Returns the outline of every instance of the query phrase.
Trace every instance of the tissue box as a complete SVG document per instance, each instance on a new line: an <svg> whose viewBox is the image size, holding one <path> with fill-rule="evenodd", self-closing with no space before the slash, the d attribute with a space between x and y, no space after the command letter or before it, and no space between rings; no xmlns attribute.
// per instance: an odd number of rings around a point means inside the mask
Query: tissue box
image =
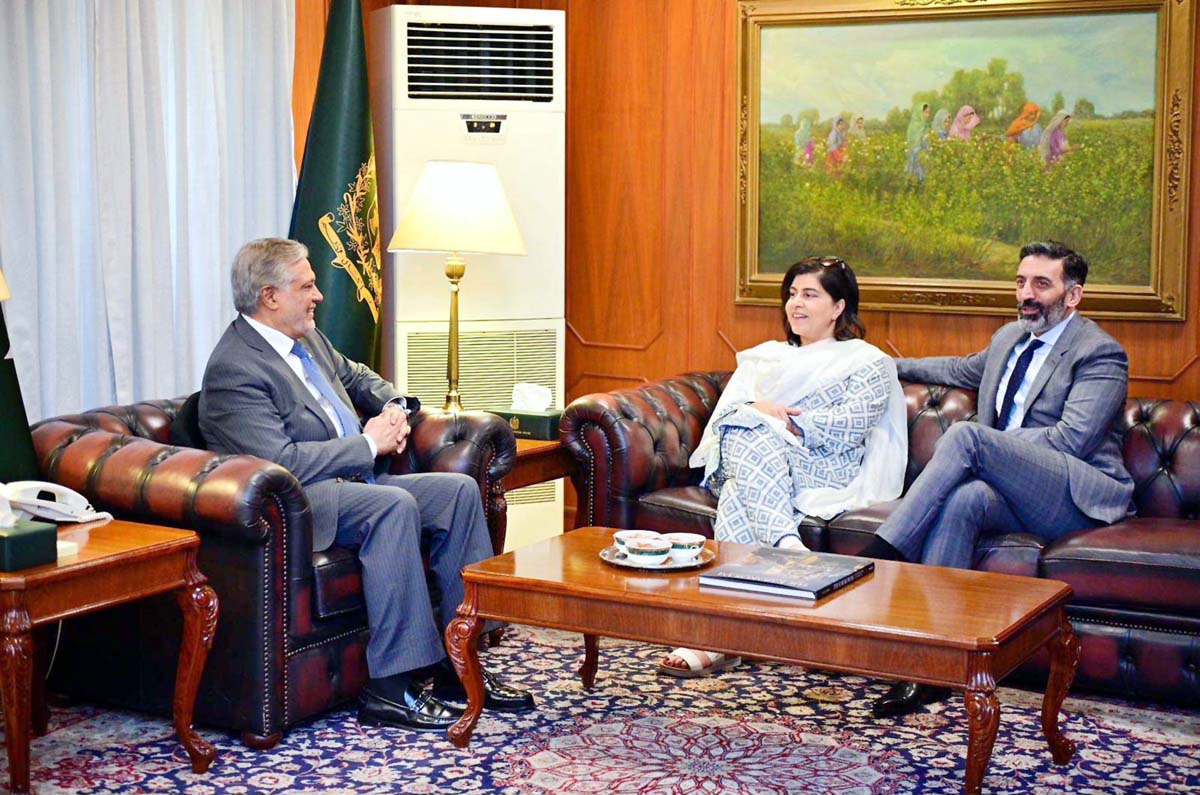
<svg viewBox="0 0 1200 795"><path fill-rule="evenodd" d="M493 413L507 420L517 438L545 440L557 440L559 436L559 421L562 411L556 409L541 412L502 410L489 410Z"/></svg>
<svg viewBox="0 0 1200 795"><path fill-rule="evenodd" d="M13 527L0 527L0 571L8 572L53 562L57 560L57 528L54 524L32 521L17 521Z"/></svg>

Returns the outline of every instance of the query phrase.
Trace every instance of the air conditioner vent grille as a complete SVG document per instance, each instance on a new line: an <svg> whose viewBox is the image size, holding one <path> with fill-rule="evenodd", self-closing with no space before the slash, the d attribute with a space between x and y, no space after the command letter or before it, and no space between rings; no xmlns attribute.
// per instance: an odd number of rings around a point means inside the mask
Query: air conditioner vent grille
<svg viewBox="0 0 1200 795"><path fill-rule="evenodd" d="M407 91L410 98L506 100L551 102L554 94L554 61L553 28L547 25L526 26L454 23L426 23L408 22L407 27Z"/></svg>
<svg viewBox="0 0 1200 795"><path fill-rule="evenodd" d="M552 390L552 405L560 406L556 386L557 337L554 329L525 329L500 331L461 331L459 345L459 389L464 409L475 410L505 408L511 405L513 385L520 382L538 383ZM410 331L407 336L407 391L416 396L426 405L439 407L443 404L447 386L446 380L447 332L422 332Z"/></svg>

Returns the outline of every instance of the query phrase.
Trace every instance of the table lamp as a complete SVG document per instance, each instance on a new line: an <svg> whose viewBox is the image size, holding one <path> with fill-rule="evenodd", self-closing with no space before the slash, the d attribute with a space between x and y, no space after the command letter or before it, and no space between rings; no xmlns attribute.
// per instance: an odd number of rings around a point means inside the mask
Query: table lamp
<svg viewBox="0 0 1200 795"><path fill-rule="evenodd" d="M445 274L450 283L450 310L447 361L448 391L444 406L446 411L462 411L458 385L458 302L459 284L465 272L465 263L460 253L526 255L525 247L496 168L484 163L433 160L426 162L388 247L389 251L436 251L448 253L445 263Z"/></svg>

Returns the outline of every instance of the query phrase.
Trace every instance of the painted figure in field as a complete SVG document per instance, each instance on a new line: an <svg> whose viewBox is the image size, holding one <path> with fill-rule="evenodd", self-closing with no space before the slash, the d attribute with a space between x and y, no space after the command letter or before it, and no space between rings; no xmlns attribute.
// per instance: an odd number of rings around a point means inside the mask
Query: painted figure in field
<svg viewBox="0 0 1200 795"><path fill-rule="evenodd" d="M971 105L963 105L957 113L948 131L948 138L967 141L971 139L971 131L982 121Z"/></svg>
<svg viewBox="0 0 1200 795"><path fill-rule="evenodd" d="M923 182L925 174L923 165L919 156L921 151L929 148L929 141L927 136L929 128L930 107L928 103L916 103L913 108L906 134L906 150L907 156L906 173L917 178L918 182Z"/></svg>
<svg viewBox="0 0 1200 795"><path fill-rule="evenodd" d="M1011 124L1005 134L1010 145L1019 144L1028 149L1037 148L1043 129L1039 122L1041 109L1035 102L1026 102L1021 112Z"/></svg>
<svg viewBox="0 0 1200 795"><path fill-rule="evenodd" d="M857 113L852 116L853 120L850 126L848 134L850 138L859 141L865 141L867 137L865 126L865 119L862 113Z"/></svg>
<svg viewBox="0 0 1200 795"><path fill-rule="evenodd" d="M839 175L842 164L846 161L848 137L847 139L848 125L844 117L838 116L832 126L827 142L828 147L825 162L826 172L832 175Z"/></svg>
<svg viewBox="0 0 1200 795"><path fill-rule="evenodd" d="M1071 115L1064 110L1060 110L1052 119L1043 132L1038 145L1041 158L1047 169L1051 168L1059 162L1068 154L1078 150L1081 146L1070 146L1066 136L1066 129L1071 119Z"/></svg>
<svg viewBox="0 0 1200 795"><path fill-rule="evenodd" d="M815 144L812 134L812 120L808 118L801 118L794 134L794 141L793 165L811 167L814 162L814 150Z"/></svg>
<svg viewBox="0 0 1200 795"><path fill-rule="evenodd" d="M938 140L947 140L948 133L952 120L948 109L943 108L938 110L934 116L932 128Z"/></svg>

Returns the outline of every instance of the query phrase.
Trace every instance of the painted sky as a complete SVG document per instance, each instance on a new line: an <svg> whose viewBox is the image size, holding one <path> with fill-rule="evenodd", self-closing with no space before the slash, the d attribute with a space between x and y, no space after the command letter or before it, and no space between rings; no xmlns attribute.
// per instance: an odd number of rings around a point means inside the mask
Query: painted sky
<svg viewBox="0 0 1200 795"><path fill-rule="evenodd" d="M843 25L768 27L762 29L761 120L774 123L787 113L815 107L824 119L846 110L862 112L869 118L882 119L893 106L909 109L914 92L941 89L957 69L984 69L991 58L1006 58L1009 72L1022 72L1028 99L1049 105L1056 91L1062 91L1069 109L1080 96L1093 102L1098 114L1107 115L1125 110L1142 110L1154 107L1158 15L1154 12L1129 13Z"/></svg>

